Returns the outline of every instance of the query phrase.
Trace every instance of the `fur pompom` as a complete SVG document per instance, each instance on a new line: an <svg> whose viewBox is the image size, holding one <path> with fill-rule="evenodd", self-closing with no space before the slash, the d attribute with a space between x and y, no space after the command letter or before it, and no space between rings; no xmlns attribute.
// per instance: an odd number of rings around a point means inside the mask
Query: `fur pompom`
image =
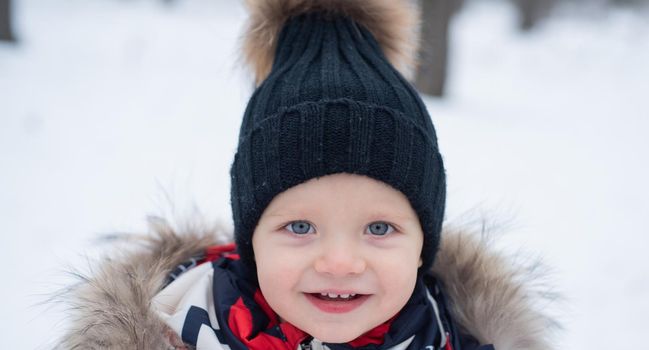
<svg viewBox="0 0 649 350"><path fill-rule="evenodd" d="M418 12L416 7L411 1L405 0L246 0L250 15L246 31L243 40L243 52L246 62L252 69L255 75L256 84L259 85L269 74L272 66L279 34L284 24L289 18L312 11L321 11L331 13L338 13L349 17L372 33L382 48L386 56L395 67L407 78L411 78L414 69L417 46Z"/></svg>

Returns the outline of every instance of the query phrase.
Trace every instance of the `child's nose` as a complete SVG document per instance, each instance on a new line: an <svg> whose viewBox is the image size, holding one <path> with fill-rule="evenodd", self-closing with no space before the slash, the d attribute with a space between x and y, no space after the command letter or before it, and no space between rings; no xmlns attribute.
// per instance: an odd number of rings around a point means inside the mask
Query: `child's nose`
<svg viewBox="0 0 649 350"><path fill-rule="evenodd" d="M314 268L317 272L338 277L342 277L350 275L359 274L365 271L366 267L366 261L354 248L329 248L323 250L320 255L315 261Z"/></svg>

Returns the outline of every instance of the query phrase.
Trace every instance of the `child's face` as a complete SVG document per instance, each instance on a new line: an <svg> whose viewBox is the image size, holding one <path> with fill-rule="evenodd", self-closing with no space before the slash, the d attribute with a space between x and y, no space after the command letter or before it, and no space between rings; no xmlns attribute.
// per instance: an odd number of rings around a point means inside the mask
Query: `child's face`
<svg viewBox="0 0 649 350"><path fill-rule="evenodd" d="M335 174L312 180L294 187L276 196L264 212L253 235L253 245L261 291L274 311L284 320L324 342L340 343L350 341L393 317L406 303L414 290L423 242L423 234L416 214L403 194L383 183L364 176L345 174ZM340 295L334 299L321 295L323 293Z"/></svg>

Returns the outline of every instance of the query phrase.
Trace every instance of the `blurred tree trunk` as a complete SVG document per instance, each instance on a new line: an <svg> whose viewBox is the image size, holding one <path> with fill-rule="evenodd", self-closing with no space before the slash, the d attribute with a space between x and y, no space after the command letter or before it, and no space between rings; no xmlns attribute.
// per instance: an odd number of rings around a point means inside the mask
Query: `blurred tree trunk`
<svg viewBox="0 0 649 350"><path fill-rule="evenodd" d="M419 62L416 74L415 84L419 91L425 94L442 97L444 93L447 71L448 43L448 37L450 18L458 6L458 0L420 0L421 14L421 45L419 49Z"/></svg>
<svg viewBox="0 0 649 350"><path fill-rule="evenodd" d="M528 31L534 28L538 22L548 16L554 4L554 0L513 0L519 12L519 30Z"/></svg>
<svg viewBox="0 0 649 350"><path fill-rule="evenodd" d="M11 19L11 11L10 0L0 0L0 41L8 41L12 42L16 40L12 30Z"/></svg>

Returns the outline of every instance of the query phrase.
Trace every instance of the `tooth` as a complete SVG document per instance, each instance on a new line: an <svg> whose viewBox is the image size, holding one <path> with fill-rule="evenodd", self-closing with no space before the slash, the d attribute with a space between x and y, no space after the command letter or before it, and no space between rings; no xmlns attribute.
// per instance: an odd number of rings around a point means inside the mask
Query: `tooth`
<svg viewBox="0 0 649 350"><path fill-rule="evenodd" d="M320 292L321 296L326 297L327 295L327 293L321 292L321 294Z"/></svg>
<svg viewBox="0 0 649 350"><path fill-rule="evenodd" d="M328 293L328 297L333 298L338 298L338 294Z"/></svg>
<svg viewBox="0 0 649 350"><path fill-rule="evenodd" d="M345 299L349 298L350 294L341 294L340 296L341 298L345 298Z"/></svg>
<svg viewBox="0 0 649 350"><path fill-rule="evenodd" d="M350 297L353 297L357 294L350 294Z"/></svg>

